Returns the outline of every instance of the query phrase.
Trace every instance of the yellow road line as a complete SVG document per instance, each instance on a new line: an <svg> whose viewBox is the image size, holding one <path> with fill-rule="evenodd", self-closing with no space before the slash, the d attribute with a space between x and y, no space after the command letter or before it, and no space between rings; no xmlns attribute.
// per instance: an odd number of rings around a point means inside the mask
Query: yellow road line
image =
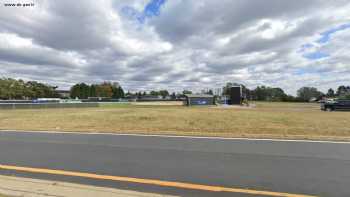
<svg viewBox="0 0 350 197"><path fill-rule="evenodd" d="M269 191L262 191L249 189L233 188L217 186L206 185L187 183L180 182L166 181L151 179L147 179L127 177L115 176L106 175L102 175L90 173L77 172L39 168L23 167L7 165L0 165L0 170L10 170L26 172L35 173L48 174L69 176L96 179L103 180L107 180L136 183L154 185L168 187L172 187L185 189L200 190L214 192L225 192L240 193L256 195L272 196L283 197L316 197L309 195L295 194L275 192Z"/></svg>

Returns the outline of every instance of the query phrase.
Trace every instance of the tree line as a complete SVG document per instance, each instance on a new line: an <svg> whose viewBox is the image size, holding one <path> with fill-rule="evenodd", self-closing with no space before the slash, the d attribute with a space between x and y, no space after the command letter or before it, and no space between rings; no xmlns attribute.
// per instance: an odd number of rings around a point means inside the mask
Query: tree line
<svg viewBox="0 0 350 197"><path fill-rule="evenodd" d="M52 86L34 81L28 81L26 82L22 80L18 80L10 78L0 78L0 99L26 99L47 98L54 98L59 96L56 90L57 88L56 86Z"/></svg>
<svg viewBox="0 0 350 197"><path fill-rule="evenodd" d="M223 88L223 94L230 95L230 87L237 85L241 85L243 90L244 95L248 100L265 101L270 101L293 102L308 102L314 100L320 100L325 97L330 98L350 99L350 86L346 86L342 85L337 88L336 91L331 88L326 93L320 92L317 88L313 87L303 87L297 90L297 96L294 96L286 94L283 89L278 87L258 86L254 89L249 89L243 85L236 83L227 83Z"/></svg>
<svg viewBox="0 0 350 197"><path fill-rule="evenodd" d="M344 87L346 86L339 86L335 92L331 87L327 92L328 93L323 93L323 92L314 87L303 87L297 90L297 96L288 95L280 88L274 88L262 86L258 86L258 87L250 92L251 96L252 96L253 100L272 101L278 101L301 102L305 102L321 100L323 98L328 97L326 98L331 98L350 99L350 86Z"/></svg>
<svg viewBox="0 0 350 197"><path fill-rule="evenodd" d="M314 87L303 87L298 90L296 96L286 94L283 89L278 87L258 86L254 89L250 89L242 85L244 95L248 100L265 101L307 102L313 100L319 100L324 97L333 98L350 99L350 86L341 85L336 90L330 88L325 94ZM167 90L155 90L131 93L131 92L124 93L123 88L118 83L106 82L98 84L92 84L80 83L73 85L70 89L70 98L86 99L90 97L101 97L117 99L133 96L139 98L147 96L158 96L162 98L176 99L186 94L192 94L191 90L185 90L179 93L171 93ZM57 90L57 86L53 86L35 81L28 81L26 82L20 79L19 80L10 78L0 78L0 99L10 100L11 99L25 99L48 98L58 98L60 96ZM228 95L230 94L230 87L242 84L232 83L227 83L223 88L223 94ZM208 90L205 94L213 94L213 90Z"/></svg>
<svg viewBox="0 0 350 197"><path fill-rule="evenodd" d="M83 83L76 84L70 88L70 97L72 98L87 99L90 97L97 97L110 98L117 99L124 98L125 94L123 89L118 83L104 82L100 84L92 84L90 85Z"/></svg>
<svg viewBox="0 0 350 197"><path fill-rule="evenodd" d="M133 96L134 97L141 98L150 96L155 97L159 97L164 99L167 98L174 98L172 97L176 94L175 93L174 91L171 95L168 90L152 90L148 93L145 91L134 92L134 93L128 91L126 94L127 97Z"/></svg>

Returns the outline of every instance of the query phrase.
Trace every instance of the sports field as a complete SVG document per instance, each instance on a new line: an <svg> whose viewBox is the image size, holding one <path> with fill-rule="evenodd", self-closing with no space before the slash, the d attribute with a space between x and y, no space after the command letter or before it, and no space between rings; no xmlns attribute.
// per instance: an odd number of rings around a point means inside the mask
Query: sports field
<svg viewBox="0 0 350 197"><path fill-rule="evenodd" d="M104 104L100 107L92 108L66 109L52 109L0 110L0 129L5 130L30 130L63 131L104 132L153 134L188 135L205 136L240 137L290 138L297 139L329 139L350 140L350 112L325 112L320 110L319 104L313 103L291 103L259 102L252 104L256 106L250 108L210 107L186 107L181 105L181 103L168 103L152 104L148 103L126 104Z"/></svg>

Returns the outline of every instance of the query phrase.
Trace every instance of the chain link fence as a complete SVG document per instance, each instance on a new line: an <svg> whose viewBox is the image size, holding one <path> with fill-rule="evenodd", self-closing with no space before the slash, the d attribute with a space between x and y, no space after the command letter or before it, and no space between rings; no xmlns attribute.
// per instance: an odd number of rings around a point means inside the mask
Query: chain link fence
<svg viewBox="0 0 350 197"><path fill-rule="evenodd" d="M92 103L0 103L0 109L38 109L57 108L78 108L95 107L99 107L99 103L95 102L90 102Z"/></svg>

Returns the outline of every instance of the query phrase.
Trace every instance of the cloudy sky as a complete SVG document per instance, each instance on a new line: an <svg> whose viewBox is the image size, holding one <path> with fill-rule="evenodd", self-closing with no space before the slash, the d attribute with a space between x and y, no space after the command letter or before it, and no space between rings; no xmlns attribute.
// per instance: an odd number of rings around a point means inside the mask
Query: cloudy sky
<svg viewBox="0 0 350 197"><path fill-rule="evenodd" d="M61 0L0 0L0 77L10 77L41 81L67 89L76 82L96 83L107 80L120 82L125 89L130 90L160 89L166 88L172 91L180 91L184 89L196 90L221 87L225 82L240 82L252 88L258 85L265 85L284 88L287 93L295 95L296 90L302 86L314 86L324 91L330 87L335 88L339 85L350 85L350 2L346 0L297 0L293 1L281 0L158 0L83 0L79 1ZM4 3L34 3L33 7L8 7Z"/></svg>

